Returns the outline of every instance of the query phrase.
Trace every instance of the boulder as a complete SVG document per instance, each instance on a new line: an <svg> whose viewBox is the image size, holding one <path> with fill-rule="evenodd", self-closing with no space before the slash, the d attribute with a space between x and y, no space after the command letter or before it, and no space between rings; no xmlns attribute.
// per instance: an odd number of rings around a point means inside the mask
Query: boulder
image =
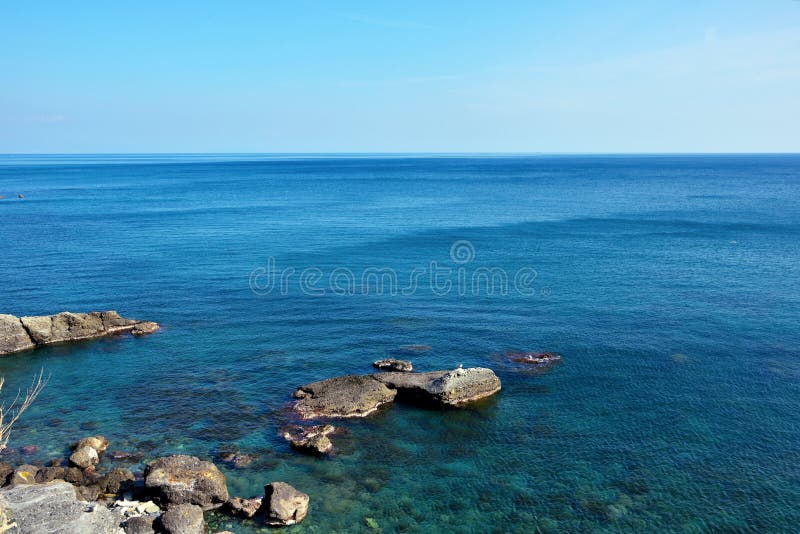
<svg viewBox="0 0 800 534"><path fill-rule="evenodd" d="M309 496L284 482L274 482L265 486L265 496L262 503L262 507L265 515L264 519L268 525L275 526L286 526L298 523L304 519L308 512Z"/></svg>
<svg viewBox="0 0 800 534"><path fill-rule="evenodd" d="M157 516L153 515L141 515L128 518L122 525L125 534L155 534L154 522Z"/></svg>
<svg viewBox="0 0 800 534"><path fill-rule="evenodd" d="M305 426L293 426L284 430L282 434L285 439L290 442L291 447L303 453L315 455L322 455L330 453L333 449L333 444L327 436L334 432L337 429L331 425Z"/></svg>
<svg viewBox="0 0 800 534"><path fill-rule="evenodd" d="M118 534L122 517L117 513L95 503L83 502L77 499L73 486L63 481L57 481L46 484L25 485L0 491L0 508L11 512L20 532L27 534L68 534L81 533L106 534Z"/></svg>
<svg viewBox="0 0 800 534"><path fill-rule="evenodd" d="M14 468L10 465L8 463L0 462L0 486L3 486L9 483L9 477L14 473Z"/></svg>
<svg viewBox="0 0 800 534"><path fill-rule="evenodd" d="M413 371L413 364L409 361L394 359L383 359L374 362L373 365L376 368L387 371L400 372L409 372Z"/></svg>
<svg viewBox="0 0 800 534"><path fill-rule="evenodd" d="M501 384L499 379L491 369L485 368L460 368L449 371L436 371L421 373L388 372L373 375L376 380L397 391L399 398L404 400L437 406L458 406L479 400L492 395L501 389Z"/></svg>
<svg viewBox="0 0 800 534"><path fill-rule="evenodd" d="M195 504L207 510L221 505L227 501L229 497L225 477L213 463L201 460L195 457L180 455L176 455L157 459L150 463L145 469L145 487L153 493L162 505Z"/></svg>
<svg viewBox="0 0 800 534"><path fill-rule="evenodd" d="M204 520L203 509L199 506L191 504L180 504L171 507L165 512L161 516L159 520L163 532L167 534L203 534L207 532L207 528Z"/></svg>
<svg viewBox="0 0 800 534"><path fill-rule="evenodd" d="M52 466L48 467L44 467L38 470L35 477L36 483L44 483L51 482L54 480L64 480L67 471L66 468L57 466Z"/></svg>
<svg viewBox="0 0 800 534"><path fill-rule="evenodd" d="M135 477L130 470L121 468L114 468L101 478L98 484L103 493L107 495L116 495L130 492L134 489L135 481Z"/></svg>
<svg viewBox="0 0 800 534"><path fill-rule="evenodd" d="M0 314L0 355L3 355L35 348L35 344L21 322L19 318L12 315Z"/></svg>
<svg viewBox="0 0 800 534"><path fill-rule="evenodd" d="M89 446L82 446L74 451L71 455L69 459L70 464L76 467L83 469L99 464L99 456L97 450Z"/></svg>
<svg viewBox="0 0 800 534"><path fill-rule="evenodd" d="M247 499L238 497L234 497L227 502L224 508L225 512L234 517L237 517L245 519L251 519L257 514L262 505L262 497L255 497Z"/></svg>
<svg viewBox="0 0 800 534"><path fill-rule="evenodd" d="M348 375L315 382L300 387L292 394L297 400L294 405L295 410L303 419L309 419L323 417L362 417L372 414L380 407L393 402L396 392L368 375Z"/></svg>
<svg viewBox="0 0 800 534"><path fill-rule="evenodd" d="M123 332L129 332L142 335L156 331L159 327L156 323L123 318L115 311L80 313L62 312L54 315L40 316L17 317L10 315L0 315L0 355L8 354L30 349L48 344L70 342L100 337Z"/></svg>
<svg viewBox="0 0 800 534"><path fill-rule="evenodd" d="M36 478L39 468L35 466L27 464L24 464L17 467L10 476L9 485L14 486L27 485L36 483Z"/></svg>
<svg viewBox="0 0 800 534"><path fill-rule="evenodd" d="M83 438L71 446L71 450L76 450L83 447L90 447L94 449L98 454L106 451L110 442L102 436L100 435Z"/></svg>

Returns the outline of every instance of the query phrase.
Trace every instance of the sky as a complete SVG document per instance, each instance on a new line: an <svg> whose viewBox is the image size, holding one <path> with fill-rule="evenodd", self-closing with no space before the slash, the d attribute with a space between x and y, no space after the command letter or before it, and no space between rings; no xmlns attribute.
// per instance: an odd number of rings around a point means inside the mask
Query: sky
<svg viewBox="0 0 800 534"><path fill-rule="evenodd" d="M160 2L0 0L0 153L253 152L591 152L800 152L800 0L588 1L406 1L400 2L225 1Z"/></svg>

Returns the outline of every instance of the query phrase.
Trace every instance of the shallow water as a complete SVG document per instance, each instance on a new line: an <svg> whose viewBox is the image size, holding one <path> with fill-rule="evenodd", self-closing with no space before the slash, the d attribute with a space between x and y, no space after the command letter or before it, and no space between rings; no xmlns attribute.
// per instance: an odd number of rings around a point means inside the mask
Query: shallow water
<svg viewBox="0 0 800 534"><path fill-rule="evenodd" d="M0 156L0 240L0 312L24 315L105 309L162 323L162 332L145 338L123 337L49 348L0 359L9 392L25 385L42 366L52 377L46 390L13 431L11 449L35 443L41 450L24 461L43 461L64 455L70 441L98 432L112 440L111 449L143 451L145 458L184 452L208 458L231 445L259 457L249 469L225 469L232 495L257 495L268 481L285 480L311 495L311 513L294 532L369 531L368 517L384 532L679 531L735 530L790 531L800 520L800 156L238 157L215 156L87 157ZM441 412L400 405L365 420L343 422L335 458L318 460L293 453L278 435L294 386L343 373L371 372L371 361L391 355L411 358L419 371L464 365L492 367L504 383L499 395L470 409ZM442 295L424 275L413 294L376 294L377 287L362 284L361 275L369 267L395 269L399 289L408 286L414 268L430 268L431 261L450 269L451 292ZM459 284L458 267L470 277L480 267L536 271L525 295L511 287L505 296ZM501 355L514 349L559 351L565 363L544 374L525 373ZM259 295L250 290L250 276L270 259L278 269L296 268L287 289ZM352 296L331 293L328 276L338 266L357 276ZM300 271L320 268L325 296L311 296L299 286ZM209 517L216 525L247 533L252 526ZM451 246L462 239L467 256L451 256ZM431 351L408 352L403 345L430 345Z"/></svg>

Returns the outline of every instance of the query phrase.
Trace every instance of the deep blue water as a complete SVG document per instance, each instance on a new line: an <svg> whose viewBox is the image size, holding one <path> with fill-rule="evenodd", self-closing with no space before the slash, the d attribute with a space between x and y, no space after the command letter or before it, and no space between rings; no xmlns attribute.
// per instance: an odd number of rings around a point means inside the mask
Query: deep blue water
<svg viewBox="0 0 800 534"><path fill-rule="evenodd" d="M264 483L283 479L311 495L311 513L295 532L370 531L365 518L373 518L383 532L684 531L792 531L800 519L800 156L553 156L474 157L186 156L0 156L0 313L26 315L110 309L163 324L161 333L141 339L123 337L45 349L0 359L8 395L43 367L51 376L49 386L15 429L9 447L38 444L40 453L23 459L41 461L64 455L68 443L81 436L102 432L116 449L142 451L147 459L174 452L211 458L219 448L232 445L260 457L249 469L225 469L232 495L260 495ZM458 411L429 411L401 405L366 420L347 421L334 458L318 460L293 453L278 435L293 388L300 384L338 374L370 372L373 359L401 354L408 344L429 345L432 350L409 355L419 370L488 365L500 376L504 389L488 403ZM565 363L547 374L533 375L510 365L500 354L511 349L558 351ZM271 259L278 270L296 269L285 290L252 292L250 278ZM471 288L471 275L483 267L511 276L507 294ZM432 288L427 273L405 294L414 269L431 267L450 268L450 293ZM397 273L398 295L360 280L367 268L385 268ZM354 294L334 295L328 282L334 270L355 275ZM319 268L322 297L303 290L298 277L304 269ZM522 269L531 274L522 292L513 288L513 276ZM209 517L219 525L244 533L251 527ZM457 242L466 256L451 257L451 246Z"/></svg>

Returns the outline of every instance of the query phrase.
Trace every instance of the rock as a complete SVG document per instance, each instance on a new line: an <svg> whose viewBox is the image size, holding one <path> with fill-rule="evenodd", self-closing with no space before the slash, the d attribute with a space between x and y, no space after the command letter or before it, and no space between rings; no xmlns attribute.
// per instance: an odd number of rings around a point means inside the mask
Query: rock
<svg viewBox="0 0 800 534"><path fill-rule="evenodd" d="M396 390L401 399L426 404L445 406L457 406L472 402L492 395L501 389L501 384L499 379L491 369L485 368L460 368L450 371L435 371L423 373L402 373L394 372L380 373L373 375L375 379Z"/></svg>
<svg viewBox="0 0 800 534"><path fill-rule="evenodd" d="M91 485L79 486L75 486L75 492L78 498L84 501L95 501L100 498L102 493L102 489L96 483Z"/></svg>
<svg viewBox="0 0 800 534"><path fill-rule="evenodd" d="M119 468L114 468L101 478L98 484L104 494L111 495L117 495L132 492L135 482L135 478L133 474L130 470Z"/></svg>
<svg viewBox="0 0 800 534"><path fill-rule="evenodd" d="M239 469L249 467L257 457L256 455L231 451L227 451L219 453L219 459L230 466Z"/></svg>
<svg viewBox="0 0 800 534"><path fill-rule="evenodd" d="M0 355L3 355L35 348L35 344L21 322L19 318L12 315L0 314Z"/></svg>
<svg viewBox="0 0 800 534"><path fill-rule="evenodd" d="M409 372L413 371L413 366L411 362L403 360L393 359L384 359L373 362L373 366L381 370L399 372Z"/></svg>
<svg viewBox="0 0 800 534"><path fill-rule="evenodd" d="M362 417L374 413L379 407L393 402L396 392L368 375L346 375L316 382L305 385L296 390L293 395L297 400L293 407L303 419L310 419L320 417Z"/></svg>
<svg viewBox="0 0 800 534"><path fill-rule="evenodd" d="M131 330L131 334L135 336L139 336L146 335L153 333L160 329L160 327L157 323L148 321L143 321L134 326Z"/></svg>
<svg viewBox="0 0 800 534"><path fill-rule="evenodd" d="M57 481L47 484L26 485L0 491L0 508L11 511L20 531L26 534L72 534L76 533L119 534L120 515L102 506L77 500L73 486L66 482Z"/></svg>
<svg viewBox="0 0 800 534"><path fill-rule="evenodd" d="M9 481L10 477L14 471L13 467L6 463L0 463L0 486L6 485Z"/></svg>
<svg viewBox="0 0 800 534"><path fill-rule="evenodd" d="M99 456L97 450L89 446L82 446L74 451L71 455L69 459L70 464L76 467L83 469L99 464Z"/></svg>
<svg viewBox="0 0 800 534"><path fill-rule="evenodd" d="M8 354L50 344L76 341L95 338L128 331L140 335L156 331L159 327L156 323L123 318L115 311L100 312L80 313L62 312L54 315L42 316L17 317L10 315L0 315L0 355Z"/></svg>
<svg viewBox="0 0 800 534"><path fill-rule="evenodd" d="M553 352L536 352L514 351L509 351L505 353L506 358L515 363L523 364L537 367L542 369L551 367L562 362L562 357L560 354Z"/></svg>
<svg viewBox="0 0 800 534"><path fill-rule="evenodd" d="M18 194L18 199L24 199L24 195L22 194Z"/></svg>
<svg viewBox="0 0 800 534"><path fill-rule="evenodd" d="M38 453L40 449L38 446L34 445L27 445L20 448L20 453L24 455L29 455Z"/></svg>
<svg viewBox="0 0 800 534"><path fill-rule="evenodd" d="M180 504L171 507L161 515L160 520L161 527L166 534L205 534L207 530L204 520L203 511L201 507L193 504Z"/></svg>
<svg viewBox="0 0 800 534"><path fill-rule="evenodd" d="M39 469L35 477L35 481L38 483L45 483L50 482L54 480L60 479L64 479L67 471L64 467L46 467Z"/></svg>
<svg viewBox="0 0 800 534"><path fill-rule="evenodd" d="M87 485L93 482L89 475L79 468L75 467L67 468L63 476L64 480L74 485Z"/></svg>
<svg viewBox="0 0 800 534"><path fill-rule="evenodd" d="M95 436L87 437L80 440L72 445L71 448L72 450L76 450L83 447L90 447L94 449L99 453L103 453L107 450L109 443L107 439L100 435Z"/></svg>
<svg viewBox="0 0 800 534"><path fill-rule="evenodd" d="M9 483L11 486L15 486L33 484L36 482L36 478L39 468L32 465L24 464L17 467L11 475Z"/></svg>
<svg viewBox="0 0 800 534"><path fill-rule="evenodd" d="M234 517L237 517L245 519L250 519L254 517L262 506L262 497L255 497L247 499L238 497L234 497L227 502L224 508L225 512Z"/></svg>
<svg viewBox="0 0 800 534"><path fill-rule="evenodd" d="M156 516L152 515L143 515L131 517L122 524L125 534L155 534L154 523Z"/></svg>
<svg viewBox="0 0 800 534"><path fill-rule="evenodd" d="M308 427L298 426L294 426L287 429L282 433L284 439L290 442L291 447L303 453L315 455L322 455L330 453L334 447L328 436L337 429L331 425L317 425Z"/></svg>
<svg viewBox="0 0 800 534"><path fill-rule="evenodd" d="M201 460L195 457L180 455L176 455L157 459L149 464L145 471L145 487L152 491L161 503L170 505L185 504L196 504L205 509L210 509L225 503L229 497L225 477L213 463Z"/></svg>
<svg viewBox="0 0 800 534"><path fill-rule="evenodd" d="M265 486L265 496L263 502L263 507L267 524L273 526L286 526L295 524L303 520L307 514L309 502L309 496L284 482L274 482Z"/></svg>

